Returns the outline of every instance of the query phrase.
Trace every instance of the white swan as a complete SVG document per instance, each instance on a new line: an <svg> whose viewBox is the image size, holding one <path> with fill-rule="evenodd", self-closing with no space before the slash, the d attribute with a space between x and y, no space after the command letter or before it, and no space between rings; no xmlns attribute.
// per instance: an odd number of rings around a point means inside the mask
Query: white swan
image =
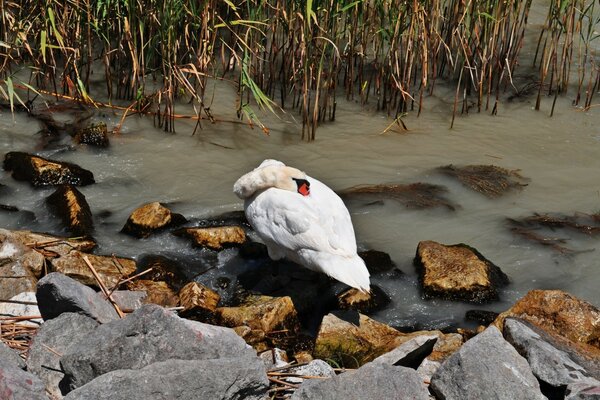
<svg viewBox="0 0 600 400"><path fill-rule="evenodd" d="M370 291L369 273L363 261L357 254L355 235L349 213L341 199L329 188L318 180L308 176L303 172L275 160L265 160L255 169L239 178L234 184L233 191L240 198L245 200L244 208L247 219L254 229L265 243L270 257L275 260L285 257L303 266L315 271L324 273L365 293Z"/></svg>

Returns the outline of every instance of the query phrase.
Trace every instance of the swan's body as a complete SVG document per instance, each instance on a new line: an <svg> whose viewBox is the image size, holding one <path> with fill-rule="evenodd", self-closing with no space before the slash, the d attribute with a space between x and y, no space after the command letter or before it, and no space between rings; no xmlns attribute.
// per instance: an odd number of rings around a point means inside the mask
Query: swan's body
<svg viewBox="0 0 600 400"><path fill-rule="evenodd" d="M241 177L234 185L234 193L245 201L245 213L249 222L267 246L269 256L276 260L285 257L309 269L323 273L364 292L369 292L369 273L363 261L357 254L355 235L349 213L341 199L328 187L316 179L309 177L301 171L274 160L265 160L259 167Z"/></svg>

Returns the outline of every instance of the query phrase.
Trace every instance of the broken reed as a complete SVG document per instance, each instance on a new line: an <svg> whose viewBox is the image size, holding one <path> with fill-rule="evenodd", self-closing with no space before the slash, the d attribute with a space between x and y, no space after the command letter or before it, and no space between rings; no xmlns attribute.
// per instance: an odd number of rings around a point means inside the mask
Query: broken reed
<svg viewBox="0 0 600 400"><path fill-rule="evenodd" d="M168 131L174 130L175 102L179 99L191 101L199 117L210 119L210 99L206 91L208 78L226 79L238 87L237 114L267 131L255 111L256 106L277 113L277 108L297 110L302 117L304 140L314 140L318 123L335 119L338 95L365 104L374 104L401 124L401 116L412 109L421 112L424 96L432 93L439 79L457 82L453 115L473 108L496 112L501 93L512 86L512 78L523 42L531 0L314 0L310 1L268 0L225 1L215 0L0 0L0 95L11 102L23 101L15 90L18 78L26 81L21 87L67 94L91 102L90 87L93 75L103 73L108 98L132 100L129 110L154 114L157 125ZM598 84L598 73L589 49L595 24L593 0L566 0L559 4L553 0L549 8L548 21L540 37L540 80L538 102L543 89L555 95L567 88L569 71L575 56L580 64L578 92L586 91L585 106L591 106L591 94Z"/></svg>

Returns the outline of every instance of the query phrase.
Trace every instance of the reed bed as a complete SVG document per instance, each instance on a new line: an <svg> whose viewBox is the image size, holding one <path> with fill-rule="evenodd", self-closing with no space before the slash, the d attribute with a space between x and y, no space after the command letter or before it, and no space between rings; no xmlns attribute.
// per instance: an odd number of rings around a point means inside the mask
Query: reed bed
<svg viewBox="0 0 600 400"><path fill-rule="evenodd" d="M283 110L292 110L302 117L302 139L314 140L318 124L336 119L336 107L339 97L376 106L403 128L402 118L408 111L422 112L424 98L432 94L437 82L453 82L456 86L452 115L472 111L496 113L500 99L507 89L517 91L513 81L524 39L531 0L311 0L307 1L271 0L66 0L0 0L0 94L13 108L20 103L25 107L36 93L55 93L93 104L98 94L98 76L109 101L128 101L124 114L141 113L153 115L158 126L174 132L175 105L181 101L192 103L199 123L204 119L214 121L210 111L211 95L207 89L211 79L227 80L237 88L236 110L238 117L269 132L258 116L263 109L278 114ZM600 77L592 49L597 21L593 0L551 0L546 24L540 34L534 65L539 69L537 109L543 96L555 97L566 92L573 65L578 65L575 104L590 108Z"/></svg>

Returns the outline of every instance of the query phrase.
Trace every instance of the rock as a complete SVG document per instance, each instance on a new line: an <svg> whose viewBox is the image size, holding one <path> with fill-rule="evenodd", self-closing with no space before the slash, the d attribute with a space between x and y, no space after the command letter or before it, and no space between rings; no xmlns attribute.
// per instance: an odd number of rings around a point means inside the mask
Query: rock
<svg viewBox="0 0 600 400"><path fill-rule="evenodd" d="M134 210L128 219L121 232L140 238L144 238L149 236L153 233L163 230L168 227L186 222L185 218L179 214L173 213L159 202L153 202L144 205Z"/></svg>
<svg viewBox="0 0 600 400"><path fill-rule="evenodd" d="M242 209L241 211L232 211L223 213L217 216L199 220L194 222L194 225L199 228L217 227L228 226L239 226L244 228L251 229L251 227L246 218L245 213Z"/></svg>
<svg viewBox="0 0 600 400"><path fill-rule="evenodd" d="M167 310L155 305L145 305L122 319L101 325L83 340L77 342L65 352L61 360L61 364L65 373L65 387L73 389L83 386L97 377L109 372L123 369L132 370L140 369L154 363L171 359L190 360L202 360L218 358L235 358L240 366L257 357L253 350L244 343L232 330L182 319Z"/></svg>
<svg viewBox="0 0 600 400"><path fill-rule="evenodd" d="M126 283L127 289L131 291L142 291L146 293L145 303L150 304L155 304L167 307L176 307L179 303L179 299L177 295L169 285L165 282L157 282L150 280L139 279L132 281Z"/></svg>
<svg viewBox="0 0 600 400"><path fill-rule="evenodd" d="M85 252L90 251L96 247L96 243L92 240L88 239L70 239L63 237L37 233L26 231L8 231L0 229L0 234L8 234L16 240L28 247L44 253L45 257L52 258L67 255L74 250ZM41 266L40 271L41 274Z"/></svg>
<svg viewBox="0 0 600 400"><path fill-rule="evenodd" d="M92 172L84 169L72 163L50 160L37 156L21 152L10 152L5 155L3 167L5 171L12 171L12 177L17 180L21 180L28 181L35 186L42 186L68 184L83 186L95 183Z"/></svg>
<svg viewBox="0 0 600 400"><path fill-rule="evenodd" d="M270 344L275 347L286 347L287 341L285 341L299 331L299 323L296 311L290 297L283 297L273 298L266 296L256 296L250 298L246 303L238 307L220 307L216 309L216 318L220 325L231 327L243 326L247 326L254 330L259 330L268 336Z"/></svg>
<svg viewBox="0 0 600 400"><path fill-rule="evenodd" d="M493 165L470 165L459 167L448 165L449 166L438 167L437 170L449 176L456 178L464 185L474 190L483 194L489 198L497 198L513 190L521 189L527 185L528 179L520 175L517 170L510 170Z"/></svg>
<svg viewBox="0 0 600 400"><path fill-rule="evenodd" d="M572 384L567 387L565 394L565 400L598 400L600 397L600 386L596 380L589 381L584 381Z"/></svg>
<svg viewBox="0 0 600 400"><path fill-rule="evenodd" d="M492 398L502 400L524 399L529 400L545 398L540 391L540 387L525 359L507 342L503 338L499 330L492 326L465 343L462 347L445 361L436 372L431 379L430 389L436 397L448 400L457 399L477 399Z"/></svg>
<svg viewBox="0 0 600 400"><path fill-rule="evenodd" d="M288 359L287 354L284 350L277 348L273 348L266 351L264 351L258 354L259 357L263 362L267 370L274 368L282 367L283 366L288 365L289 360Z"/></svg>
<svg viewBox="0 0 600 400"><path fill-rule="evenodd" d="M310 378L302 378L305 377L319 377L332 378L336 376L334 369L328 364L325 361L318 359L310 361L307 365L291 368L285 371L290 374L299 375L297 376L291 376L280 379L290 383L295 384L299 384Z"/></svg>
<svg viewBox="0 0 600 400"><path fill-rule="evenodd" d="M298 364L305 363L310 363L314 359L312 355L309 351L296 351L298 352L294 353L294 358Z"/></svg>
<svg viewBox="0 0 600 400"><path fill-rule="evenodd" d="M177 360L173 359L155 363L138 370L119 370L108 373L99 377L82 387L68 394L64 400L112 399L116 400L177 399L182 400L205 399L235 399L258 400L264 399L268 388L268 380L262 363L256 358L242 361L236 358L230 358L203 360Z"/></svg>
<svg viewBox="0 0 600 400"><path fill-rule="evenodd" d="M247 344L251 346L255 349L257 353L263 352L268 350L269 346L266 342L266 335L264 331L259 329L252 329L245 325L233 327L234 332L240 336Z"/></svg>
<svg viewBox="0 0 600 400"><path fill-rule="evenodd" d="M97 124L92 124L86 128L80 130L75 134L74 139L78 144L86 144L91 145L97 147L102 147L104 148L109 146L109 141L107 127L104 122L101 122Z"/></svg>
<svg viewBox="0 0 600 400"><path fill-rule="evenodd" d="M346 368L355 368L365 363L373 360L379 356L392 350L413 337L402 333L386 325L369 318L365 315L352 312L337 312L336 314L330 313L323 318L317 337L313 354L317 358L335 361Z"/></svg>
<svg viewBox="0 0 600 400"><path fill-rule="evenodd" d="M112 297L119 307L123 312L131 312L139 308L144 304L146 304L147 295L148 294L144 291L117 290L112 293Z"/></svg>
<svg viewBox="0 0 600 400"><path fill-rule="evenodd" d="M383 309L391 302L390 298L378 285L371 284L370 289L371 289L370 293L364 293L355 288L351 288L343 292L337 296L338 302L338 307L345 310L349 309L356 310L363 313L367 313Z"/></svg>
<svg viewBox="0 0 600 400"><path fill-rule="evenodd" d="M44 256L39 252L34 250L29 246L27 246L28 242L23 241L19 235L12 231L0 229L0 268L6 265L10 262L17 262L36 278L41 276L44 270L45 260Z"/></svg>
<svg viewBox="0 0 600 400"><path fill-rule="evenodd" d="M36 293L32 291L33 292L23 292L10 298L8 303L0 301L0 316L33 316L40 315L40 311L37 305ZM22 324L32 326L39 326L43 321L39 318L19 322Z"/></svg>
<svg viewBox="0 0 600 400"><path fill-rule="evenodd" d="M186 276L183 272L184 266L177 261L161 255L144 255L139 261L139 270L145 271L150 268L153 270L143 275L143 279L155 281L163 281L167 283L167 285L175 291L179 291L183 286L189 282Z"/></svg>
<svg viewBox="0 0 600 400"><path fill-rule="evenodd" d="M306 380L291 397L294 400L317 399L321 400L358 399L364 400L397 399L429 400L429 393L424 383L415 371L409 368L399 367L378 363L369 363L355 371L347 372L326 380L320 379Z"/></svg>
<svg viewBox="0 0 600 400"><path fill-rule="evenodd" d="M215 250L221 250L228 247L238 246L242 244L246 241L246 235L244 229L238 226L218 226L220 227L200 228L183 228L174 232L175 235L188 237L193 240L194 244L199 247L206 247Z"/></svg>
<svg viewBox="0 0 600 400"><path fill-rule="evenodd" d="M370 274L373 275L379 273L386 272L396 268L395 264L387 253L375 250L360 251L358 254L364 261Z"/></svg>
<svg viewBox="0 0 600 400"><path fill-rule="evenodd" d="M497 287L508 284L508 277L496 266L486 259L476 250L464 244L450 245L450 246L431 241L421 241L418 246L414 262L418 270L422 284L425 297L436 297L480 303L498 299Z"/></svg>
<svg viewBox="0 0 600 400"><path fill-rule="evenodd" d="M46 202L53 213L61 218L63 224L67 230L76 236L90 236L93 230L93 226L92 213L84 195L72 185L60 185L46 200Z"/></svg>
<svg viewBox="0 0 600 400"><path fill-rule="evenodd" d="M25 369L26 367L25 361L21 357L17 352L4 343L5 342L0 341L0 366L12 366L16 367L20 369Z"/></svg>
<svg viewBox="0 0 600 400"><path fill-rule="evenodd" d="M0 364L0 398L4 400L47 400L43 383L38 377L15 366L11 365Z"/></svg>
<svg viewBox="0 0 600 400"><path fill-rule="evenodd" d="M530 322L547 331L566 338L577 344L588 346L586 350L598 354L600 347L600 310L588 302L579 299L561 290L532 290L512 306L508 311L501 313L494 323L497 328L502 329L505 317L515 317Z"/></svg>
<svg viewBox="0 0 600 400"><path fill-rule="evenodd" d="M426 335L417 336L403 343L395 349L376 358L371 362L376 363L383 363L391 365L415 368L419 366L422 360L431 353L438 339L438 335L434 334Z"/></svg>
<svg viewBox="0 0 600 400"><path fill-rule="evenodd" d="M30 249L15 241L9 236L0 235L0 276L4 277L0 281L0 299L9 299L23 292L35 292L37 280L27 266L35 263L37 256L33 255Z"/></svg>
<svg viewBox="0 0 600 400"><path fill-rule="evenodd" d="M78 251L73 251L68 254L52 260L51 264L53 272L59 272L72 278L86 285L95 286L99 286L90 269L83 259L86 256L98 274L104 285L110 290L116 286L119 282L134 273L137 269L135 260L110 256L103 256L83 253Z"/></svg>
<svg viewBox="0 0 600 400"><path fill-rule="evenodd" d="M61 314L67 312L79 313L90 317L98 322L103 323L118 319L118 315L113 307L103 296L92 289L60 273L53 272L44 277L38 282L36 295L39 309L44 320L46 321L57 317Z"/></svg>
<svg viewBox="0 0 600 400"><path fill-rule="evenodd" d="M481 310L468 310L465 315L465 319L469 321L474 321L481 325L488 326L498 317L499 313L491 311Z"/></svg>
<svg viewBox="0 0 600 400"><path fill-rule="evenodd" d="M42 325L33 339L29 349L27 360L27 369L44 381L47 392L56 398L63 398L59 385L64 376L60 364L60 358L72 345L80 340L85 340L86 336L92 332L98 325L96 321L84 315L72 313L63 313L57 317L48 321Z"/></svg>
<svg viewBox="0 0 600 400"><path fill-rule="evenodd" d="M251 260L253 259L268 258L268 252L266 246L262 243L246 240L239 248L239 256L244 259Z"/></svg>
<svg viewBox="0 0 600 400"><path fill-rule="evenodd" d="M437 332L438 336L438 339L435 344L432 351L420 364L416 370L423 379L428 382L430 381L433 375L445 360L449 357L461 347L464 341L462 335L456 333L444 334Z"/></svg>
<svg viewBox="0 0 600 400"><path fill-rule="evenodd" d="M193 316L197 319L202 320L210 319L214 313L220 300L220 296L216 292L197 282L190 282L179 291L180 306L185 308L180 312L180 316L188 318Z"/></svg>
<svg viewBox="0 0 600 400"><path fill-rule="evenodd" d="M595 382L596 386L600 387L600 381L591 378L600 376L600 359L596 359L596 366L592 360L586 361L583 354L578 356L574 351L561 345L548 334L531 324L512 318L506 318L504 324L504 333L506 340L514 346L521 355L527 359L535 376L540 380L556 388L564 387L574 384Z"/></svg>

